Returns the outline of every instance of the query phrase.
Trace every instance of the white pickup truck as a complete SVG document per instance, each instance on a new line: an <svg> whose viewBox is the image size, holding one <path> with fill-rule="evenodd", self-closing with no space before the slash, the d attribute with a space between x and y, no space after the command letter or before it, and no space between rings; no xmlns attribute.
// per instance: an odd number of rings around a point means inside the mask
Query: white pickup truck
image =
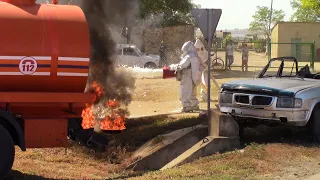
<svg viewBox="0 0 320 180"><path fill-rule="evenodd" d="M298 61L293 57L281 57L271 59L269 62L261 72L257 78L253 79L232 81L222 84L219 96L219 102L218 107L222 113L230 114L238 120L244 121L259 122L260 120L269 121L276 121L293 126L307 126L319 142L320 138L320 74L311 74L309 70L307 71L298 70Z"/></svg>
<svg viewBox="0 0 320 180"><path fill-rule="evenodd" d="M117 47L117 59L116 61L117 65L125 67L134 67L147 68L154 69L158 67L159 67L160 57L159 55L146 54L141 52L139 48L136 47L136 45L128 44L118 44Z"/></svg>

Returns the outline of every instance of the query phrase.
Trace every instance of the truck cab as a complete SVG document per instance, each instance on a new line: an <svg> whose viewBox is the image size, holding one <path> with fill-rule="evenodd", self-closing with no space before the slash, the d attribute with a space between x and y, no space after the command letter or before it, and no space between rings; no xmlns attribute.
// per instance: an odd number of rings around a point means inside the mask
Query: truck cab
<svg viewBox="0 0 320 180"><path fill-rule="evenodd" d="M130 44L118 44L117 47L117 55L116 62L118 66L127 67L134 67L147 68L154 69L158 67L159 65L160 60L160 56L158 55L147 54L142 52L141 51L136 45Z"/></svg>

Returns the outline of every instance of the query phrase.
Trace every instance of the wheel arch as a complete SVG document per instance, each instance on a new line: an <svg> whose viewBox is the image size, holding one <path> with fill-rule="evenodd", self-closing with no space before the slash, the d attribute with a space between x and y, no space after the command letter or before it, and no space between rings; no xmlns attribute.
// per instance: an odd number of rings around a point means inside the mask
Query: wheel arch
<svg viewBox="0 0 320 180"><path fill-rule="evenodd" d="M20 124L17 122L15 117L9 112L3 111L5 110L0 110L0 123L3 127L7 129L11 136L14 141L15 145L18 145L22 151L26 151L25 139L23 130Z"/></svg>
<svg viewBox="0 0 320 180"><path fill-rule="evenodd" d="M319 105L320 105L320 99L318 99L314 101L311 106L310 111L310 112L307 117L307 124L309 122L311 118L315 107Z"/></svg>

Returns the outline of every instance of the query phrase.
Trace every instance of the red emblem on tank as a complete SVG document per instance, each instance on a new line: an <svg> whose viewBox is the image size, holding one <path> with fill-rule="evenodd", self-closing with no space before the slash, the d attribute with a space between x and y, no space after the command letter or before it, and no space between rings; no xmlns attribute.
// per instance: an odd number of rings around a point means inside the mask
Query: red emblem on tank
<svg viewBox="0 0 320 180"><path fill-rule="evenodd" d="M25 57L22 59L21 60L19 64L19 69L22 74L29 75L34 74L32 73L36 72L37 68L37 62L34 58L30 57Z"/></svg>

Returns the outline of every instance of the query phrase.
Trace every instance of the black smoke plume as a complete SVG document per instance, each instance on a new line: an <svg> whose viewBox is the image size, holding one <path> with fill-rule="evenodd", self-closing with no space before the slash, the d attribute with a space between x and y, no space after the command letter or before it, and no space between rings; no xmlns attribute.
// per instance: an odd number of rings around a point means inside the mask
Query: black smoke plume
<svg viewBox="0 0 320 180"><path fill-rule="evenodd" d="M82 0L80 5L84 12L86 17L89 28L91 48L90 67L88 81L86 91L88 91L91 84L95 82L102 85L104 90L104 95L98 103L96 107L101 107L96 109L98 115L101 116L101 110L108 100L118 100L124 107L126 109L128 105L132 100L132 92L135 86L135 80L131 74L123 69L115 69L115 60L116 44L113 39L110 32L110 26L123 26L124 21L128 15L128 11L124 11L128 8L131 3L125 4L126 0Z"/></svg>

